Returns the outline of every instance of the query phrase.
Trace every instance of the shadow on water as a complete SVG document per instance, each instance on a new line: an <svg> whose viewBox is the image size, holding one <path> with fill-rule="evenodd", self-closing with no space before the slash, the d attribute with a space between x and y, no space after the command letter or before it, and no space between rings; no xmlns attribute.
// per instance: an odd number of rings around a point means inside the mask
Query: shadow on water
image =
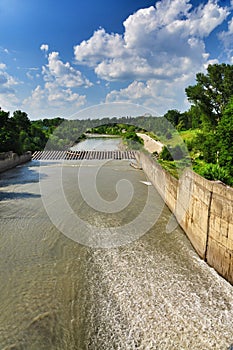
<svg viewBox="0 0 233 350"><path fill-rule="evenodd" d="M27 199L40 198L41 195L24 191L20 192L15 190L11 191L7 190L7 187L18 185L24 185L34 183L38 183L42 179L46 177L47 175L40 173L39 168L41 164L37 161L32 161L6 171L0 174L0 201L6 200Z"/></svg>
<svg viewBox="0 0 233 350"><path fill-rule="evenodd" d="M0 191L0 201L5 200L25 199L41 198L41 195L31 193L23 192L24 193L16 192L4 192Z"/></svg>
<svg viewBox="0 0 233 350"><path fill-rule="evenodd" d="M40 162L38 161L31 161L31 162L23 164L2 173L0 173L0 187L6 187L12 185L21 185L29 183L35 183L39 182L40 179L45 177L47 175L39 173Z"/></svg>

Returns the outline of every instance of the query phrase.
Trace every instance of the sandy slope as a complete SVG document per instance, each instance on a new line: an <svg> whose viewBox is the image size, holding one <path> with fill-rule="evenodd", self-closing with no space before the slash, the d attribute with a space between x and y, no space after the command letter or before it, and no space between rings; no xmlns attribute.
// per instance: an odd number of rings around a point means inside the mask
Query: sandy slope
<svg viewBox="0 0 233 350"><path fill-rule="evenodd" d="M160 153L162 151L163 145L161 142L157 141L156 141L149 136L145 134L139 133L137 133L138 136L144 140L144 147L148 152L152 153L156 151L156 152Z"/></svg>

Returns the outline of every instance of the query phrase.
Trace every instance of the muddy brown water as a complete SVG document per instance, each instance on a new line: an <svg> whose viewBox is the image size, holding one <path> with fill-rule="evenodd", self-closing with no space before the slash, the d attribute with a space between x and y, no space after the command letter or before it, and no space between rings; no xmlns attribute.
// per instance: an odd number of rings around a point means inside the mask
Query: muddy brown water
<svg viewBox="0 0 233 350"><path fill-rule="evenodd" d="M158 219L148 232L138 239L128 244L107 249L89 247L73 241L58 230L51 221L43 205L40 189L40 182L51 180L55 177L62 165L55 162L40 163L35 161L2 174L0 180L0 312L0 349L29 350L78 350L91 349L95 350L172 349L190 349L201 350L216 349L227 350L233 342L233 287L202 261L198 257L182 230L178 227L170 234L166 233L166 226L171 214L166 206L162 209ZM115 183L121 178L126 178L132 183L134 190L132 201L126 208L118 213L104 213L90 207L81 196L77 186L77 170L82 166L90 173L99 163L95 160L91 163L68 163L63 168L63 185L67 200L82 219L95 226L119 226L130 221L140 213L149 187L140 181L147 181L144 173L129 166L129 161L110 161L101 167L97 180L101 195L107 200L112 201L116 195ZM54 190L52 200L56 207L56 194ZM154 200L159 202L158 195L154 189Z"/></svg>

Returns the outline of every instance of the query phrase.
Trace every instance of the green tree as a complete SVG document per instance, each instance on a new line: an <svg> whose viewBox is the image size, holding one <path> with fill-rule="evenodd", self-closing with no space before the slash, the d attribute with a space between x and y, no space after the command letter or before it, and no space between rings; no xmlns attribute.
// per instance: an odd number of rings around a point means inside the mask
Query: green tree
<svg viewBox="0 0 233 350"><path fill-rule="evenodd" d="M17 130L14 126L9 116L9 112L6 112L1 109L0 110L0 152L4 152L11 151L17 152L16 151L19 145L18 142L18 135Z"/></svg>
<svg viewBox="0 0 233 350"><path fill-rule="evenodd" d="M217 159L217 142L216 133L214 132L206 132L200 131L193 140L192 143L193 148L196 152L200 152L200 154L199 158L204 160L205 162L210 163L215 163Z"/></svg>
<svg viewBox="0 0 233 350"><path fill-rule="evenodd" d="M0 107L0 127L1 129L6 127L9 121L9 112L7 112L3 111Z"/></svg>
<svg viewBox="0 0 233 350"><path fill-rule="evenodd" d="M233 141L232 143L233 137L233 97L225 109L223 113L223 116L217 128L216 137L218 141L217 147L218 157L218 161L221 166L225 166L230 172L233 177Z"/></svg>
<svg viewBox="0 0 233 350"><path fill-rule="evenodd" d="M181 115L181 113L177 110L173 109L175 110L168 110L166 114L165 113L164 118L166 118L172 125L176 127L178 125Z"/></svg>
<svg viewBox="0 0 233 350"><path fill-rule="evenodd" d="M178 124L182 123L186 130L192 128L190 129L195 129L200 128L200 127L202 123L202 118L201 116L202 114L199 107L197 106L192 105L189 110L183 113L182 114L180 118L180 123ZM179 130L179 127L176 128Z"/></svg>
<svg viewBox="0 0 233 350"><path fill-rule="evenodd" d="M207 74L201 73L197 73L196 78L197 84L193 86L190 86L185 89L188 100L196 106L199 107L201 112L202 112L203 122L210 129L216 127L218 123L222 116L223 111L230 99L233 94L233 65L225 64L224 63L219 65L220 64L209 65L207 69Z"/></svg>
<svg viewBox="0 0 233 350"><path fill-rule="evenodd" d="M28 114L19 110L18 110L14 112L12 117L11 120L12 122L15 126L19 132L22 131L29 132L31 124L31 122L27 115Z"/></svg>
<svg viewBox="0 0 233 350"><path fill-rule="evenodd" d="M163 160L172 161L173 161L173 158L169 149L171 148L164 146L163 146L162 150L159 156L159 159Z"/></svg>

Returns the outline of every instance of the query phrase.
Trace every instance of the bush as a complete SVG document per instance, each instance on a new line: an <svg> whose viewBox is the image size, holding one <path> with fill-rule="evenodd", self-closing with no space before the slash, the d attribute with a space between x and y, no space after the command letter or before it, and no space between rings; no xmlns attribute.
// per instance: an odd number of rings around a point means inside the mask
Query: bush
<svg viewBox="0 0 233 350"><path fill-rule="evenodd" d="M152 154L152 156L156 158L157 160L159 157L159 153L156 151L155 150Z"/></svg>
<svg viewBox="0 0 233 350"><path fill-rule="evenodd" d="M233 185L233 181L231 176L227 168L221 167L217 164L214 164L210 163L208 164L203 165L200 167L194 167L194 170L200 174L200 175L209 180L219 180L229 185Z"/></svg>
<svg viewBox="0 0 233 350"><path fill-rule="evenodd" d="M186 145L187 149L189 152L192 151L194 146L193 145L193 141L191 140L184 140L184 141Z"/></svg>
<svg viewBox="0 0 233 350"><path fill-rule="evenodd" d="M196 136L192 141L192 146L193 150L198 151L200 151L200 159L203 159L205 162L210 163L214 163L216 162L217 148L217 141L216 134L213 132L206 133L204 132L199 132Z"/></svg>
<svg viewBox="0 0 233 350"><path fill-rule="evenodd" d="M162 150L159 156L159 159L163 160L172 161L173 159L173 158L168 147L164 146L163 146Z"/></svg>
<svg viewBox="0 0 233 350"><path fill-rule="evenodd" d="M176 160L180 160L184 158L185 158L185 151L183 150L182 149L180 145L176 145L175 147L167 146L169 147L164 146L160 154L159 159L170 161Z"/></svg>

